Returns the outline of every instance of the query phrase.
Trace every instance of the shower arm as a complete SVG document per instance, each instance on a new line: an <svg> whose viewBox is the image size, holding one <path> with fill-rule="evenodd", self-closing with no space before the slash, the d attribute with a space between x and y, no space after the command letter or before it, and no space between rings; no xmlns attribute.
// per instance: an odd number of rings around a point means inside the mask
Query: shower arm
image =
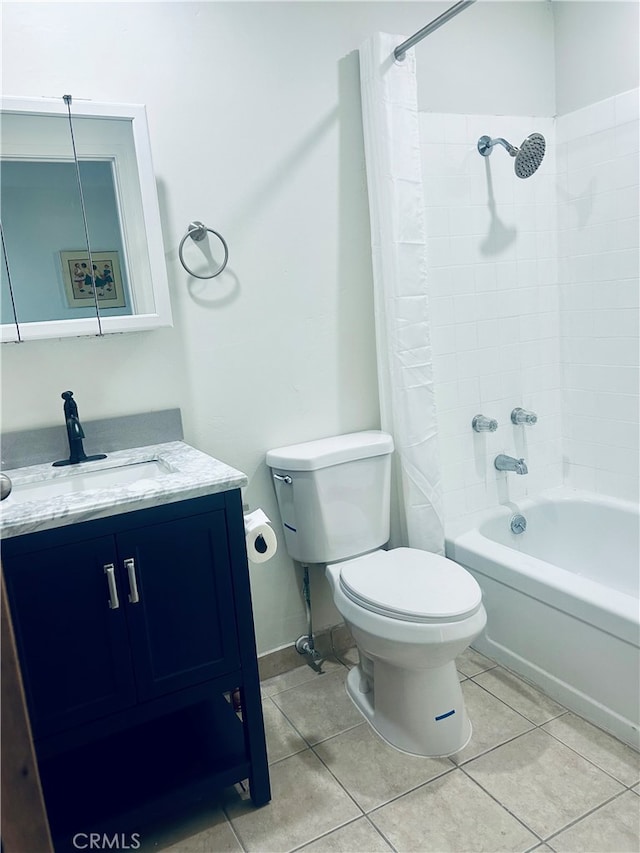
<svg viewBox="0 0 640 853"><path fill-rule="evenodd" d="M478 145L477 145L479 153L485 156L490 155L493 147L496 143L501 144L513 158L518 154L518 149L511 145L508 141L503 138L497 138L493 139L487 136L482 136L478 141Z"/></svg>

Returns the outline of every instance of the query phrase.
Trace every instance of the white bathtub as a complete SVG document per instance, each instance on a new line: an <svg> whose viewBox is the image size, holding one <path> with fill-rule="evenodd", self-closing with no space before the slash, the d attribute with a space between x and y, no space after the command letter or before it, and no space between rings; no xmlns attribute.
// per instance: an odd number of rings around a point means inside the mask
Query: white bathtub
<svg viewBox="0 0 640 853"><path fill-rule="evenodd" d="M474 528L447 538L446 554L470 570L481 586L488 625L474 647L536 684L548 695L636 748L640 748L640 607L638 597L640 566L640 515L637 505L574 490L556 489L497 509L483 518ZM527 520L527 530L518 536L510 531L510 518L520 512Z"/></svg>

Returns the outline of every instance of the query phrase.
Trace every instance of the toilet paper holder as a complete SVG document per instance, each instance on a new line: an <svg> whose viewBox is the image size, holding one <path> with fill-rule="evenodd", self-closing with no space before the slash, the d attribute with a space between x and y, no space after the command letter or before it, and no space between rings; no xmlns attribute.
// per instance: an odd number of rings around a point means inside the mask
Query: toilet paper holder
<svg viewBox="0 0 640 853"><path fill-rule="evenodd" d="M265 562L273 557L277 550L277 539L269 519L260 508L244 515L245 539L248 559L255 563Z"/></svg>

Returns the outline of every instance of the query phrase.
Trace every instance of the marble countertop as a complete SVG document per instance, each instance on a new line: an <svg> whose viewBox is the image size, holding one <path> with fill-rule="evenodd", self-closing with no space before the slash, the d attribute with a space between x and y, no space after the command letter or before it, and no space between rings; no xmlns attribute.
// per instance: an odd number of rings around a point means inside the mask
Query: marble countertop
<svg viewBox="0 0 640 853"><path fill-rule="evenodd" d="M42 464L3 471L11 479L14 491L0 505L0 538L6 538L156 506L224 491L247 485L248 480L245 474L181 441L175 441L109 453L106 459L53 469L51 463ZM160 463L167 470L158 477L141 479L134 482L92 488L31 500L18 500L19 486L30 486L65 478L76 478L80 475L154 461Z"/></svg>

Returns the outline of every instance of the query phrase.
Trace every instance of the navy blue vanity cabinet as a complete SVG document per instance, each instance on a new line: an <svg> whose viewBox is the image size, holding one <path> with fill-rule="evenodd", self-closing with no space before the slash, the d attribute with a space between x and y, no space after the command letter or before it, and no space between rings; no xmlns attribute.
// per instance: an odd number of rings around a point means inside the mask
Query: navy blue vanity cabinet
<svg viewBox="0 0 640 853"><path fill-rule="evenodd" d="M234 490L8 539L3 542L3 568L49 819L57 850L72 849L71 839L79 826L123 831L123 815L162 814L182 803L216 794L220 788L248 779L254 805L268 803L270 792L240 491ZM239 688L243 710L237 714L231 698Z"/></svg>
<svg viewBox="0 0 640 853"><path fill-rule="evenodd" d="M3 566L12 605L12 613L33 732L35 738L67 729L133 705L136 695L124 607L110 608L107 567L112 573L117 562L117 554L112 536L93 539L31 551L11 557L12 546L7 542L3 547Z"/></svg>
<svg viewBox="0 0 640 853"><path fill-rule="evenodd" d="M197 684L238 668L239 656L229 561L225 510L216 511L142 526L107 537L74 540L81 532L74 527L30 537L26 547L37 548L17 557L3 558L13 608L16 634L34 734L39 737L72 728L128 706ZM55 544L62 537L68 544ZM145 512L140 520L149 520Z"/></svg>
<svg viewBox="0 0 640 853"><path fill-rule="evenodd" d="M229 560L225 511L219 511L142 527L119 534L115 539L123 573L124 597L138 700L143 701L203 682L239 667L239 653Z"/></svg>

